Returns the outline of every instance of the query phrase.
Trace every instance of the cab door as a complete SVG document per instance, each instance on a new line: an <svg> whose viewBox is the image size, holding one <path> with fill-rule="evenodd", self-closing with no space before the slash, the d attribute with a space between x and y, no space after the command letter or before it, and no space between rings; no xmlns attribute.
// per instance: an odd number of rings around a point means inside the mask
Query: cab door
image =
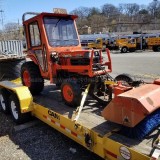
<svg viewBox="0 0 160 160"><path fill-rule="evenodd" d="M33 53L35 58L36 58L38 65L41 71L41 73L46 73L48 71L47 56L45 45L43 45L41 33L40 28L38 24L38 21L35 21L31 23L28 25L29 35L30 42L29 40L30 45L28 46L30 46L29 50Z"/></svg>

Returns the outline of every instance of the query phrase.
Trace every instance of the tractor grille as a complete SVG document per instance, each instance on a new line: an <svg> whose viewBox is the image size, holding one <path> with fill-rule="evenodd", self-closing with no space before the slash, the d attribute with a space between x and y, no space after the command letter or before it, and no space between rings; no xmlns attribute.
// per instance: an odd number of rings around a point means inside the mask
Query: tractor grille
<svg viewBox="0 0 160 160"><path fill-rule="evenodd" d="M90 58L71 58L70 63L71 61L71 65L89 65L90 63ZM99 57L94 57L93 59L93 63L99 63Z"/></svg>

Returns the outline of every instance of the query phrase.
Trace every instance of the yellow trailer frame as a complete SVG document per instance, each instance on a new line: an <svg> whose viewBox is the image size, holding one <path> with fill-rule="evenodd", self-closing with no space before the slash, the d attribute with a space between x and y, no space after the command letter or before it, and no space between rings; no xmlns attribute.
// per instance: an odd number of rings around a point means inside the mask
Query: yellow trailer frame
<svg viewBox="0 0 160 160"><path fill-rule="evenodd" d="M21 112L23 113L31 111L32 115L54 128L65 135L96 154L105 159L110 160L117 160L115 159L124 160L147 160L158 159L155 155L160 156L156 153L160 153L159 149L153 147L151 150L152 154L148 155L141 152L141 149L138 149L134 146L139 145L134 143L132 145L132 140L125 137L120 137L115 133L118 125L109 125L104 128L106 122L102 117L95 114L92 115L93 109L91 108L92 112L87 113L86 109L90 110L90 108L85 109L85 111L81 113L83 117L77 121L74 120L76 116L76 108L71 108L59 103L56 99L54 105L51 96L50 88L48 92L48 86L43 96L41 95L32 98L32 96L29 91L27 87L21 85L16 82L10 82L6 81L4 82L0 82L0 88L5 88L11 92L13 92L17 94L20 104ZM122 143L120 142L123 138L131 143L130 147L125 144L128 142ZM86 124L87 119L89 119L92 117L93 122L88 121ZM98 124L97 127L94 123L94 120ZM103 133L103 129L107 131ZM86 121L84 118L86 115ZM54 94L57 95L58 93Z"/></svg>

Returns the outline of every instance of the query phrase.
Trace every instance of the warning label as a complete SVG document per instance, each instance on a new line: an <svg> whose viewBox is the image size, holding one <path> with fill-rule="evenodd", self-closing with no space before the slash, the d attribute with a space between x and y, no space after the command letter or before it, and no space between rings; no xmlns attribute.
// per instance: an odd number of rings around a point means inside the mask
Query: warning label
<svg viewBox="0 0 160 160"><path fill-rule="evenodd" d="M127 160L130 160L131 158L131 154L129 150L127 150L129 149L123 146L121 146L120 149L120 153L123 158Z"/></svg>

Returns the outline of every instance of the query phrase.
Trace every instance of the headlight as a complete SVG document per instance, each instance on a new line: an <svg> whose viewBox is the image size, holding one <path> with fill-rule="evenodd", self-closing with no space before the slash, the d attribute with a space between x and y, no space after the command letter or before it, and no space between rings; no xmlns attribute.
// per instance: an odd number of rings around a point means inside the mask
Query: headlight
<svg viewBox="0 0 160 160"><path fill-rule="evenodd" d="M51 52L50 56L52 61L53 63L54 61L54 63L58 61L59 57L58 58L58 53L56 52Z"/></svg>
<svg viewBox="0 0 160 160"><path fill-rule="evenodd" d="M49 54L52 56L58 55L57 54L57 52L54 52L54 51Z"/></svg>

